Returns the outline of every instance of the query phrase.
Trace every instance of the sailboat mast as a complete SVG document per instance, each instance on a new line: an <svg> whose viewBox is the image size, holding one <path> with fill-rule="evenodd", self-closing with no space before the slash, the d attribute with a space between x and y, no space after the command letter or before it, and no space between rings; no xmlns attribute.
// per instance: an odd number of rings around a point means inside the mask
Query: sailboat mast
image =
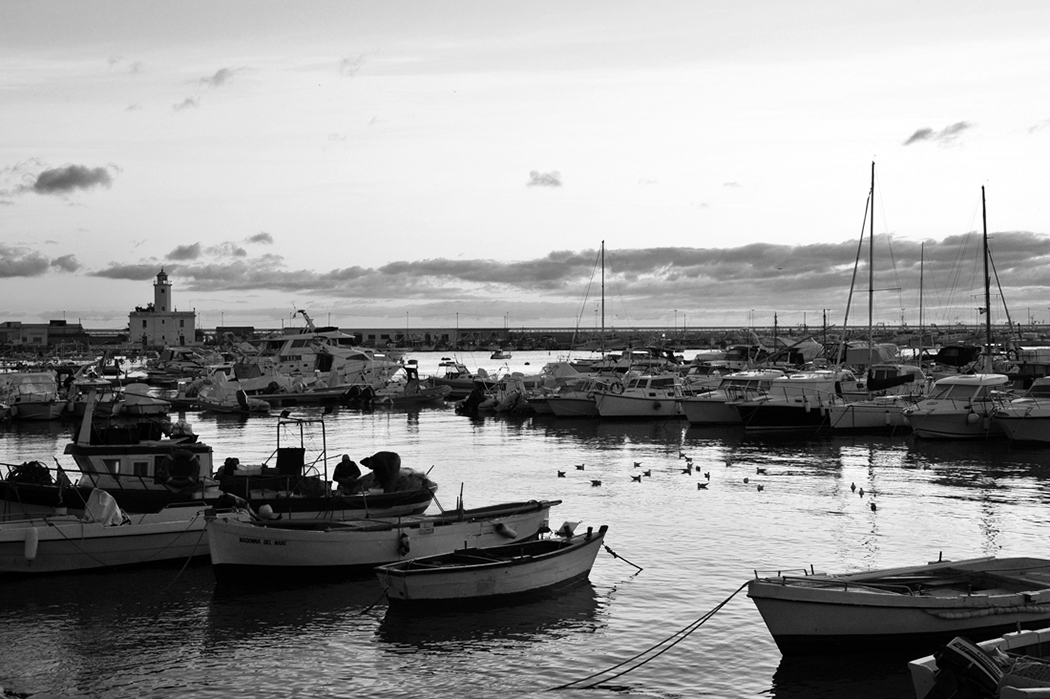
<svg viewBox="0 0 1050 699"><path fill-rule="evenodd" d="M982 245L984 262L984 290L985 312L985 333L986 337L985 356L985 371L990 373L992 368L992 335L991 324L989 260L987 234L987 225L985 195L985 189L982 185L982 218L983 230Z"/></svg>
<svg viewBox="0 0 1050 699"><path fill-rule="evenodd" d="M925 243L923 242L920 248L920 271L919 294L919 339L917 356L918 360L917 364L921 367L921 360L923 348L924 321L923 310L923 285L924 263L924 249Z"/></svg>
<svg viewBox="0 0 1050 699"><path fill-rule="evenodd" d="M601 325L600 346L600 350L604 355L605 349L604 341L605 325L605 313L604 302L605 298L604 293L605 286L604 275L605 271L604 254L604 239L601 244Z"/></svg>
<svg viewBox="0 0 1050 699"><path fill-rule="evenodd" d="M873 248L874 234L874 209L875 163L872 161L871 170L871 180L870 197L871 201L870 212L869 239L869 261L868 265L869 271L868 317L868 362L870 366L872 360L873 344L873 298L874 294L873 277L873 272L874 252Z"/></svg>

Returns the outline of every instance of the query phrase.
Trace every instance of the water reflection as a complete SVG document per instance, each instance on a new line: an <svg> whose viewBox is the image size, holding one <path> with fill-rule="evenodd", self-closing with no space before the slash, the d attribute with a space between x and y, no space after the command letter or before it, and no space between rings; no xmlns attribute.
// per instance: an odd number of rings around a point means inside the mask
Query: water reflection
<svg viewBox="0 0 1050 699"><path fill-rule="evenodd" d="M873 655L844 655L830 659L826 657L783 657L772 679L772 687L768 694L775 699L812 699L849 697L853 699L884 699L888 697L910 697L913 693L905 659Z"/></svg>
<svg viewBox="0 0 1050 699"><path fill-rule="evenodd" d="M445 611L436 608L426 614L389 607L376 633L379 640L389 645L387 650L398 654L420 650L452 654L472 649L481 649L495 644L502 645L508 642L532 642L548 640L571 633L591 633L605 626L601 604L595 589L590 581L567 590L555 597L479 611Z"/></svg>

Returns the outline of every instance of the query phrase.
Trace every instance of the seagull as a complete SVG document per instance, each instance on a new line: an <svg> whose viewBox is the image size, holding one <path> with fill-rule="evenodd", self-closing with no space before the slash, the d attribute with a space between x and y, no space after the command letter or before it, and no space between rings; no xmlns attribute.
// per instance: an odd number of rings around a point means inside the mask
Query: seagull
<svg viewBox="0 0 1050 699"><path fill-rule="evenodd" d="M764 486L762 484L758 484L757 487L757 491L761 492L762 491L764 490Z"/></svg>
<svg viewBox="0 0 1050 699"><path fill-rule="evenodd" d="M692 467L690 466L680 471L684 474L691 475L692 471Z"/></svg>
<svg viewBox="0 0 1050 699"><path fill-rule="evenodd" d="M697 485L698 490L706 490L708 486L708 483L704 482L698 482Z"/></svg>
<svg viewBox="0 0 1050 699"><path fill-rule="evenodd" d="M687 456L685 460L688 466L692 466L693 462L692 458L688 457Z"/></svg>
<svg viewBox="0 0 1050 699"><path fill-rule="evenodd" d="M591 482L592 486L596 487L601 485L603 481L599 480L591 480Z"/></svg>
<svg viewBox="0 0 1050 699"><path fill-rule="evenodd" d="M851 490L852 492L856 492L857 487L855 483L856 482L852 483L851 484Z"/></svg>
<svg viewBox="0 0 1050 699"><path fill-rule="evenodd" d="M632 463L634 467L637 468L641 466L641 462L636 461Z"/></svg>
<svg viewBox="0 0 1050 699"><path fill-rule="evenodd" d="M642 475L646 477L651 477L651 470L647 470L643 472Z"/></svg>
<svg viewBox="0 0 1050 699"><path fill-rule="evenodd" d="M562 478L566 477L565 476L565 471L557 471L557 477Z"/></svg>
<svg viewBox="0 0 1050 699"><path fill-rule="evenodd" d="M877 509L876 503L873 500L870 504L870 507L871 511L875 512Z"/></svg>
<svg viewBox="0 0 1050 699"><path fill-rule="evenodd" d="M584 470L585 466L585 464L578 464L574 467L578 470Z"/></svg>
<svg viewBox="0 0 1050 699"><path fill-rule="evenodd" d="M631 475L631 478L633 482L641 482L641 480L642 476L638 475Z"/></svg>
<svg viewBox="0 0 1050 699"><path fill-rule="evenodd" d="M743 480L744 484L749 483L749 478L747 477L746 476Z"/></svg>
<svg viewBox="0 0 1050 699"><path fill-rule="evenodd" d="M761 467L756 467L756 474L760 475L765 474L767 473L766 469Z"/></svg>
<svg viewBox="0 0 1050 699"><path fill-rule="evenodd" d="M685 453L681 451L680 450L678 455L679 459L682 459L687 458Z"/></svg>
<svg viewBox="0 0 1050 699"><path fill-rule="evenodd" d="M864 496L864 491L863 487L861 487L858 492L859 496L862 497Z"/></svg>
<svg viewBox="0 0 1050 699"><path fill-rule="evenodd" d="M290 410L286 409L282 410L280 414L280 418L287 418L290 414Z"/></svg>
<svg viewBox="0 0 1050 699"><path fill-rule="evenodd" d="M710 477L710 472L704 472L704 476L709 482L711 475Z"/></svg>

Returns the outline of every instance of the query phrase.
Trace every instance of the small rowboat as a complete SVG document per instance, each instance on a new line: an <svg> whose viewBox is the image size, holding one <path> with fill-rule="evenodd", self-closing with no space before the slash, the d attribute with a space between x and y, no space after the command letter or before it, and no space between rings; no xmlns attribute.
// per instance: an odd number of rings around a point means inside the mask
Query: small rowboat
<svg viewBox="0 0 1050 699"><path fill-rule="evenodd" d="M500 603L550 594L587 579L608 527L603 524L596 534L590 526L584 534L565 537L553 537L483 548L465 548L449 553L418 558L380 566L375 570L392 606L417 606L430 602L441 602L444 609L450 604Z"/></svg>

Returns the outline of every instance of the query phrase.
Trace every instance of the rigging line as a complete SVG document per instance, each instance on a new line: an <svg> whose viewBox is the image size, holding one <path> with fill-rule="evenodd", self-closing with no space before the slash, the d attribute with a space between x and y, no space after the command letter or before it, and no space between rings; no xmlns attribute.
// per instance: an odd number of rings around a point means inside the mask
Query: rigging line
<svg viewBox="0 0 1050 699"><path fill-rule="evenodd" d="M1012 332L1013 324L1008 307L998 274L997 270L995 266L990 247L987 252L992 271L995 278L998 291L1003 304L1004 310L1007 320L1008 329ZM1018 337L1021 338L1020 328L1018 328ZM990 314L990 309L988 309L988 313Z"/></svg>
<svg viewBox="0 0 1050 699"><path fill-rule="evenodd" d="M601 681L584 687L590 689L623 675L643 665L661 655L692 633L721 609L750 583L750 580L744 583L725 599L700 617L684 627L646 649L610 667L574 681L558 686L550 688L546 691L553 691L567 689L605 674L629 664L655 651L653 655L628 668ZM664 648L657 650L666 644L670 644Z"/></svg>
<svg viewBox="0 0 1050 699"><path fill-rule="evenodd" d="M206 528L201 530L200 535L195 543L193 548L178 572L170 582L165 587L161 592L166 592L178 579L183 573L193 558L198 547L206 532Z"/></svg>

